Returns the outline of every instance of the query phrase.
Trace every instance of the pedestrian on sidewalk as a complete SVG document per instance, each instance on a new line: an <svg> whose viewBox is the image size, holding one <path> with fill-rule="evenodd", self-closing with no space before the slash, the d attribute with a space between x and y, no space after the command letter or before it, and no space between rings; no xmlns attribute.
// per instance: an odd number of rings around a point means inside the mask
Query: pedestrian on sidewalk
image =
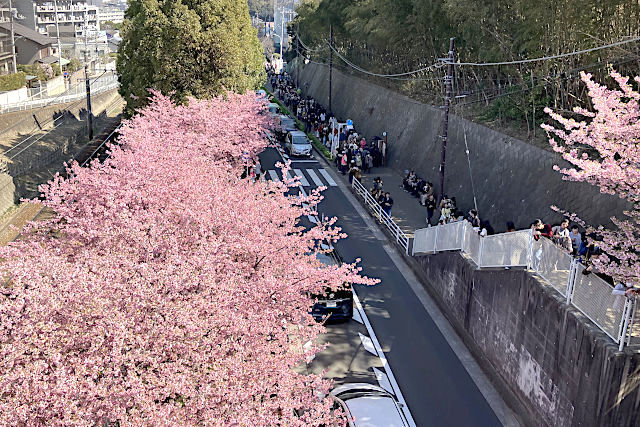
<svg viewBox="0 0 640 427"><path fill-rule="evenodd" d="M352 160L350 165L349 174L349 183L351 184L353 183L353 179L356 174L358 171L359 170L354 160Z"/></svg>
<svg viewBox="0 0 640 427"><path fill-rule="evenodd" d="M341 165L340 172L344 175L345 175L347 168L348 162L347 164L348 158L348 157L346 153L344 152L342 152L341 161Z"/></svg>
<svg viewBox="0 0 640 427"><path fill-rule="evenodd" d="M367 152L365 156L365 173L369 173L373 166L373 158L370 152Z"/></svg>
<svg viewBox="0 0 640 427"><path fill-rule="evenodd" d="M425 205L427 209L427 218L426 220L428 225L431 226L431 218L433 217L435 210L437 206L437 202L435 198L433 193L432 193L427 196L427 201L426 199Z"/></svg>
<svg viewBox="0 0 640 427"><path fill-rule="evenodd" d="M374 180L373 185L371 191L371 193L376 200L380 199L382 195L383 182L381 178L377 176Z"/></svg>
<svg viewBox="0 0 640 427"><path fill-rule="evenodd" d="M381 204L383 210L388 217L391 217L391 210L394 202L392 198L391 197L389 192L386 192Z"/></svg>

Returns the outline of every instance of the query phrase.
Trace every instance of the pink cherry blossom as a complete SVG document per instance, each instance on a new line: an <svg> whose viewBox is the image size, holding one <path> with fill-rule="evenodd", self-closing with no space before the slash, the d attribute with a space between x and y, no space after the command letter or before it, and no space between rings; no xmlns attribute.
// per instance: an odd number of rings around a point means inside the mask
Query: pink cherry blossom
<svg viewBox="0 0 640 427"><path fill-rule="evenodd" d="M595 261L594 265L601 271L619 280L632 284L640 285L640 270L638 266L640 250L640 93L629 83L629 79L612 70L610 75L618 86L615 90L595 82L590 74L582 73L581 78L585 82L594 111L579 108L575 109L575 118L567 118L548 108L544 110L561 126L557 127L547 124L541 125L551 136L550 143L554 150L574 167L562 169L555 166L568 180L586 182L598 187L602 193L615 195L628 201L631 207L622 218L611 218L616 229L605 229L601 227L587 227L590 232L594 232L603 239L598 244L606 254ZM583 224L576 215L569 214L573 220ZM640 85L640 75L633 80Z"/></svg>
<svg viewBox="0 0 640 427"><path fill-rule="evenodd" d="M5 279L0 297L0 425L96 425L111 421L124 425L315 425L335 422L328 398L320 398L332 384L318 375L304 375L295 370L319 347L303 350L302 344L314 340L324 330L308 313L313 301L309 295L347 283L372 284L376 281L362 277L358 266L323 267L312 255L320 239L336 240L343 237L333 218L306 232L298 218L314 209L323 196L317 191L304 198L287 197L287 184L240 179L247 158L253 158L266 147L265 130L274 125L266 112L266 105L250 94L205 100L190 99L188 105L174 105L169 98L156 92L149 106L125 123L118 144L111 147L111 157L101 164L95 160L87 169L72 164L69 179L56 178L42 189L46 205L56 213L52 219L31 225L21 240L0 249Z"/></svg>

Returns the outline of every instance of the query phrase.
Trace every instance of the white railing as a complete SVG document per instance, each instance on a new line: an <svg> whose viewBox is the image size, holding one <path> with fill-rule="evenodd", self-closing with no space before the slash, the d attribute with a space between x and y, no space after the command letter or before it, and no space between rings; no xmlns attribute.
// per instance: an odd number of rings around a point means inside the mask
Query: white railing
<svg viewBox="0 0 640 427"><path fill-rule="evenodd" d="M409 254L409 237L394 221L390 216L385 213L381 206L362 184L357 178L353 178L352 187L356 194L363 198L366 206L372 211L373 215L387 227L396 240L399 245L404 248L405 253Z"/></svg>
<svg viewBox="0 0 640 427"><path fill-rule="evenodd" d="M0 114L16 111L20 111L33 109L51 105L66 103L81 99L86 97L86 89L84 84L76 84L69 89L63 94L51 97L47 97L39 99L33 99L16 103L0 105ZM103 78L99 78L95 81L91 83L91 95L100 93L117 88L119 84L116 76L110 76Z"/></svg>
<svg viewBox="0 0 640 427"><path fill-rule="evenodd" d="M548 284L565 297L567 304L574 306L617 343L621 351L625 344L640 345L640 321L636 324L635 319L640 317L640 307L636 306L636 300L612 294L612 286L595 274L585 275L581 273L586 268L564 250L545 238L534 240L531 230L524 230L481 237L466 220L439 226L415 230L412 255L455 250L459 250L469 256L479 268L500 267L526 267L534 271Z"/></svg>

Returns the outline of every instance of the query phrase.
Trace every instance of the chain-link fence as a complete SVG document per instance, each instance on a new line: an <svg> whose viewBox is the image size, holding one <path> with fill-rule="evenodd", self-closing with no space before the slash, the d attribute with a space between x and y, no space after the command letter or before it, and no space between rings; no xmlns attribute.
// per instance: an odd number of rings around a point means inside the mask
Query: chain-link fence
<svg viewBox="0 0 640 427"><path fill-rule="evenodd" d="M613 339L618 342L620 330L623 319L623 314L626 298L625 296L613 295L611 285L594 274L585 275L581 273L586 269L583 265L577 263L575 277L573 287L572 304Z"/></svg>
<svg viewBox="0 0 640 427"><path fill-rule="evenodd" d="M541 237L538 241L534 241L532 247L532 261L531 266L546 282L557 290L564 296L566 296L570 278L573 258L564 250L555 245L549 240Z"/></svg>

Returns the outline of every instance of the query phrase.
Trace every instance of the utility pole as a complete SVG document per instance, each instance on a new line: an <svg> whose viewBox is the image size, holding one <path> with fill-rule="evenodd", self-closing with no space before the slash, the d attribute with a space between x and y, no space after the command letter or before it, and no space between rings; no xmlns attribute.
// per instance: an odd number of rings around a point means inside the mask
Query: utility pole
<svg viewBox="0 0 640 427"><path fill-rule="evenodd" d="M444 111L444 122L442 138L442 151L440 169L440 194L439 201L443 200L444 194L445 164L446 156L446 147L448 135L449 114L452 95L452 87L454 55L454 38L450 38L450 46L448 60L448 72L445 78L445 83L446 89Z"/></svg>
<svg viewBox="0 0 640 427"><path fill-rule="evenodd" d="M59 64L61 75L62 73L62 64L60 35L59 24L58 11L57 4L57 0L54 0L54 8L55 18L57 42L58 58L58 66Z"/></svg>
<svg viewBox="0 0 640 427"><path fill-rule="evenodd" d="M14 74L17 73L17 58L15 44L14 20L12 9L12 0L9 0L10 25L10 32L12 48L12 52L13 72Z"/></svg>
<svg viewBox="0 0 640 427"><path fill-rule="evenodd" d="M330 48L329 71L329 106L328 104L329 110L329 114L333 113L332 112L332 80L333 58L333 28L331 23L330 26L330 33L329 42Z"/></svg>
<svg viewBox="0 0 640 427"><path fill-rule="evenodd" d="M297 89L299 86L300 63L301 58L299 46L299 24L296 24L296 59L297 57L296 66L296 83L295 85Z"/></svg>
<svg viewBox="0 0 640 427"><path fill-rule="evenodd" d="M90 142L93 138L92 114L91 100L90 83L88 72L88 65L89 64L85 63L84 70L85 75L86 93L87 115L88 134Z"/></svg>
<svg viewBox="0 0 640 427"><path fill-rule="evenodd" d="M284 6L282 7L281 20L281 28L280 47L280 58L283 62L283 50L284 30Z"/></svg>
<svg viewBox="0 0 640 427"><path fill-rule="evenodd" d="M85 71L85 75L87 75L86 70L87 72L86 65L88 61L88 6L85 2L84 26L83 30L84 34L84 55Z"/></svg>

